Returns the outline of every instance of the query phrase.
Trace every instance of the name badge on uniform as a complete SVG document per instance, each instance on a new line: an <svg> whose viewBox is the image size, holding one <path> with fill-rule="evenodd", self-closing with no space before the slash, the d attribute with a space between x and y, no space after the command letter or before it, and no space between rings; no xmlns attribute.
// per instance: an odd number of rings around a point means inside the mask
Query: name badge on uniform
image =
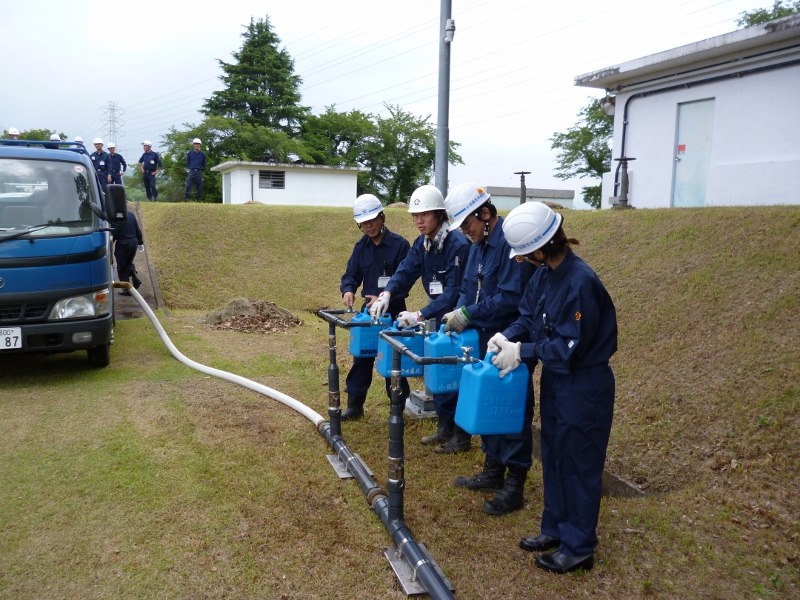
<svg viewBox="0 0 800 600"><path fill-rule="evenodd" d="M105 161L101 160L100 162L99 160L99 165L102 166L106 165L105 164Z"/></svg>
<svg viewBox="0 0 800 600"><path fill-rule="evenodd" d="M441 282L437 280L432 280L429 285L429 295L439 295L443 293L443 286Z"/></svg>
<svg viewBox="0 0 800 600"><path fill-rule="evenodd" d="M378 287L382 289L386 287L386 286L390 280L390 276L379 276L378 281Z"/></svg>

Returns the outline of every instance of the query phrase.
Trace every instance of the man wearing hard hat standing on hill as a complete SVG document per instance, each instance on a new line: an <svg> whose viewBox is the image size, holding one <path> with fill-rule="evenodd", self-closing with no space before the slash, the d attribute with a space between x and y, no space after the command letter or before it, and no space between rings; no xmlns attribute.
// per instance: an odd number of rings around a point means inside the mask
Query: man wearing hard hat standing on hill
<svg viewBox="0 0 800 600"><path fill-rule="evenodd" d="M143 153L139 160L139 165L142 171L145 191L148 200L153 201L157 201L158 195L156 184L156 177L159 170L163 167L161 159L157 152L152 151L152 144L148 139L142 143L143 147Z"/></svg>
<svg viewBox="0 0 800 600"><path fill-rule="evenodd" d="M185 189L184 198L184 202L190 199L192 187L196 188L196 200L200 201L202 196L203 186L203 174L206 167L206 155L201 149L202 141L198 138L194 138L192 143L193 149L187 152L186 159L186 165L188 173Z"/></svg>
<svg viewBox="0 0 800 600"><path fill-rule="evenodd" d="M103 193L105 194L110 172L111 161L108 152L103 150L104 143L101 137L97 137L92 141L96 150L90 156L101 185Z"/></svg>
<svg viewBox="0 0 800 600"><path fill-rule="evenodd" d="M109 183L118 184L122 184L122 176L127 168L127 164L123 156L116 152L116 146L114 142L108 142L108 150L110 161Z"/></svg>

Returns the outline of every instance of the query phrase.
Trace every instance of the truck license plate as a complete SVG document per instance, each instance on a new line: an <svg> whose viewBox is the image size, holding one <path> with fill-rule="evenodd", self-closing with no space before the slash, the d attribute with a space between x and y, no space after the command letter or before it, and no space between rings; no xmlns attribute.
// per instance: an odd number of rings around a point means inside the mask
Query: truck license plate
<svg viewBox="0 0 800 600"><path fill-rule="evenodd" d="M21 328L0 328L0 350L18 349L22 348L22 343Z"/></svg>

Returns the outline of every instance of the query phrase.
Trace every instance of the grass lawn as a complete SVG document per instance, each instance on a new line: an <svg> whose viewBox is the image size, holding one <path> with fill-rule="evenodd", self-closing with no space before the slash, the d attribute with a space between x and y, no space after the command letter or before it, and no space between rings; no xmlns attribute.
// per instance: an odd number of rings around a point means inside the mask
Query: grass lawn
<svg viewBox="0 0 800 600"><path fill-rule="evenodd" d="M617 403L606 469L643 489L644 497L603 499L596 566L591 572L559 577L534 568L534 557L518 549L519 538L537 532L542 503L541 471L536 461L526 486L526 508L498 519L480 511L485 495L453 488L453 478L479 470L483 457L479 449L455 456L439 456L418 441L436 426L430 422L406 423L405 518L417 541L425 544L461 598L800 598L800 350L800 207L566 212L566 232L582 242L576 249L602 277L616 304L620 327L619 350L612 361L617 378ZM339 480L325 457L331 450L309 420L270 398L186 367L171 356L147 318L118 322L110 367L91 370L83 354L0 358L0 598L142 598L397 599L405 597L381 552L392 542L353 480ZM323 307L340 308L339 277L359 233L347 209L142 203L146 244L168 309L158 315L173 343L190 359L255 380L327 414L328 327L313 313ZM204 316L238 297L269 301L294 313L303 323L286 331L261 334L212 329ZM370 390L364 421L343 424L345 440L386 485L388 404L378 384ZM388 226L412 240L416 232L403 209L386 210ZM341 329L338 358L343 380L350 361ZM416 289L408 308L422 307L422 292Z"/></svg>

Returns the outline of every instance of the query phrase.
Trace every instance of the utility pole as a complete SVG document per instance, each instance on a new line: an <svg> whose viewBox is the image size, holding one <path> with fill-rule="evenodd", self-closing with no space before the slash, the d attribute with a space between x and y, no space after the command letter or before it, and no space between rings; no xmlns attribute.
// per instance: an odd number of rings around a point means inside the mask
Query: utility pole
<svg viewBox="0 0 800 600"><path fill-rule="evenodd" d="M443 196L447 195L448 182L449 124L450 53L450 47L453 40L456 25L451 17L451 0L441 0L440 16L439 43L438 109L434 169L436 186L441 192Z"/></svg>
<svg viewBox="0 0 800 600"><path fill-rule="evenodd" d="M520 204L524 204L526 201L527 194L526 192L525 175L531 173L526 171L521 171L513 173L520 175Z"/></svg>

